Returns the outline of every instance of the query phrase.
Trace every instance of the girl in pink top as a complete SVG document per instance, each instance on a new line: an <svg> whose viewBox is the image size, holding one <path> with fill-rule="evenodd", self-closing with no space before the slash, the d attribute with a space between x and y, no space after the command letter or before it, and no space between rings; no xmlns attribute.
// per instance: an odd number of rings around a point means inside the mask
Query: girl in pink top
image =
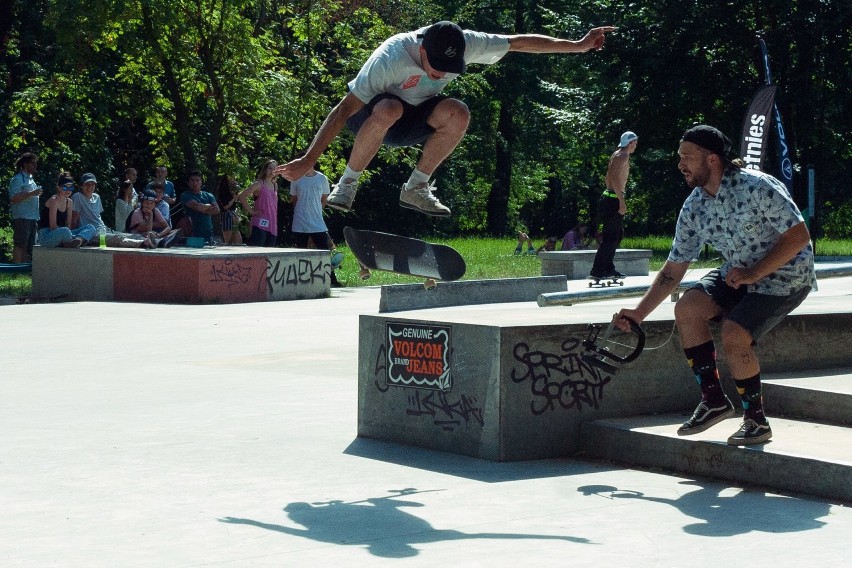
<svg viewBox="0 0 852 568"><path fill-rule="evenodd" d="M246 244L250 246L272 247L277 244L278 230L277 224L278 208L278 195L275 170L278 163L274 160L269 160L260 168L256 180L248 187L239 194L238 198L244 208L251 216L251 232ZM253 202L250 207L247 198L249 194L253 197Z"/></svg>

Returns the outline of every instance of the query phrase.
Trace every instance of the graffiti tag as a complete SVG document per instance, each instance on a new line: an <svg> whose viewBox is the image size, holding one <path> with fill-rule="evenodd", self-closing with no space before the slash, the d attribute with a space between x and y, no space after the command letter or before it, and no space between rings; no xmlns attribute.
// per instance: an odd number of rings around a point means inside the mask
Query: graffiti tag
<svg viewBox="0 0 852 568"><path fill-rule="evenodd" d="M230 288L236 285L243 285L249 282L251 278L251 267L243 266L227 258L222 264L211 266L211 273L210 282L221 283L225 284Z"/></svg>
<svg viewBox="0 0 852 568"><path fill-rule="evenodd" d="M519 369L513 369L511 373L512 382L519 383L529 381L533 399L530 404L533 415L540 415L548 411L556 410L557 406L566 409L575 408L580 412L586 406L597 409L604 394L604 386L612 380L610 376L603 377L597 369L582 361L577 350L581 340L569 338L560 345L561 353L548 353L543 351L531 350L528 344L522 342L515 345L513 349L513 357L523 366Z"/></svg>
<svg viewBox="0 0 852 568"><path fill-rule="evenodd" d="M442 392L429 391L421 395L422 390L416 389L408 397L408 408L405 413L410 416L428 416L432 418L435 425L439 426L448 431L452 431L464 422L465 426L469 425L472 420L481 426L484 424L482 407L477 406L477 397L462 395L456 400L452 401L448 393Z"/></svg>

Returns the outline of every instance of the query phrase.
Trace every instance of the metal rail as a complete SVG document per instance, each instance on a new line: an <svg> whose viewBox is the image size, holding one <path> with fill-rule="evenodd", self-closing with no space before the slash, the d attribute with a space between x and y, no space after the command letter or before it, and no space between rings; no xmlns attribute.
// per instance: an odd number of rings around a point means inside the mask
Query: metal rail
<svg viewBox="0 0 852 568"><path fill-rule="evenodd" d="M650 287L643 285L633 285L585 290L574 292L556 292L540 294L537 299L537 303L541 307L568 306L575 304L639 296L643 295ZM824 267L817 267L815 271L818 279L852 276L852 264L840 266ZM691 280L681 282L673 296L674 301L679 293L687 289L697 282L697 280Z"/></svg>

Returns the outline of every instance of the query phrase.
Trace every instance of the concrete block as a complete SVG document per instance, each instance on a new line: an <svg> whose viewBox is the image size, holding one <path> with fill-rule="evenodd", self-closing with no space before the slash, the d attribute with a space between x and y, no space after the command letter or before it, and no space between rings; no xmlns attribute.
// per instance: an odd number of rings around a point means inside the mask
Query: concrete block
<svg viewBox="0 0 852 568"><path fill-rule="evenodd" d="M545 276L554 275L564 275L570 280L585 279L589 276L597 250L578 250L576 251L541 251L538 255L542 263L541 274ZM617 249L614 260L617 269L627 276L648 276L649 268L652 251L648 249Z"/></svg>
<svg viewBox="0 0 852 568"><path fill-rule="evenodd" d="M114 301L113 270L113 253L112 249L88 248L78 249L52 248L36 246L33 250L32 295L39 298L49 298L63 296L69 301Z"/></svg>
<svg viewBox="0 0 852 568"><path fill-rule="evenodd" d="M701 395L688 367L671 321L649 321L644 324L648 347L636 361L622 366L616 375L606 373L581 361L581 340L587 337L587 325L540 323L513 325L472 312L420 319L412 312L404 316L362 315L359 322L358 407L358 432L361 436L494 460L507 461L567 457L580 449L580 425L589 420L676 411L691 412ZM765 371L842 367L852 352L852 334L836 334L838 320L848 319L848 314L793 314L761 340L757 350ZM734 400L738 399L731 379L725 378L722 386Z"/></svg>
<svg viewBox="0 0 852 568"><path fill-rule="evenodd" d="M427 290L421 284L391 285L382 286L379 311L386 312L475 304L536 301L540 294L555 292L566 291L567 283L564 276L514 278L441 282L432 290Z"/></svg>
<svg viewBox="0 0 852 568"><path fill-rule="evenodd" d="M76 249L34 247L33 295L40 297L66 296L69 300L92 301L114 301L197 304L202 303L230 303L324 298L330 296L330 259L327 251L294 249L237 247L145 249L84 247Z"/></svg>

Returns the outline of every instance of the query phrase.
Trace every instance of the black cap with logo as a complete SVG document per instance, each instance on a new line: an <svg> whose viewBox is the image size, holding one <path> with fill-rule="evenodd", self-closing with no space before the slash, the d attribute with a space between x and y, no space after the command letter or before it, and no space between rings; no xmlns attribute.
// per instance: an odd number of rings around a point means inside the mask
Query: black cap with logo
<svg viewBox="0 0 852 568"><path fill-rule="evenodd" d="M464 59L465 47L465 42L462 29L454 23L449 21L440 21L427 28L422 35L422 46L426 52L429 64L434 69L441 72L461 74L466 71L466 64Z"/></svg>

